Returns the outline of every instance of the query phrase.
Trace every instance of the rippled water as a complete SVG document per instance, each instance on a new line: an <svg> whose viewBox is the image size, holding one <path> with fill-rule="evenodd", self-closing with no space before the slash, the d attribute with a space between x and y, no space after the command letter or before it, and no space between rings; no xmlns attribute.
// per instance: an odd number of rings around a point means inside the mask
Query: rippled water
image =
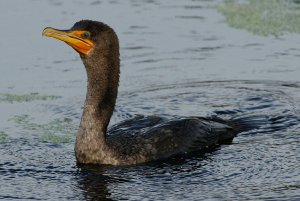
<svg viewBox="0 0 300 201"><path fill-rule="evenodd" d="M44 1L0 1L0 19L2 34L0 42L0 199L9 200L106 200L300 200L300 145L299 141L300 133L300 67L300 35L296 33L285 33L276 35L262 36L256 35L245 30L232 28L227 24L225 16L218 12L218 8L225 1L189 0L157 1L153 0L131 1L112 0L108 1L90 1L76 0L63 2L54 0ZM184 158L174 158L164 161L126 167L98 166L77 166L73 150L76 131L79 123L85 94L86 80L85 71L77 54L70 48L58 41L42 38L41 33L44 27L70 28L77 21L84 18L104 21L110 25L118 32L121 48L122 70L118 100L111 124L137 114L141 114L218 116L222 118L247 118L266 117L261 128L242 133L235 138L232 144L222 146L208 153L200 153Z"/></svg>

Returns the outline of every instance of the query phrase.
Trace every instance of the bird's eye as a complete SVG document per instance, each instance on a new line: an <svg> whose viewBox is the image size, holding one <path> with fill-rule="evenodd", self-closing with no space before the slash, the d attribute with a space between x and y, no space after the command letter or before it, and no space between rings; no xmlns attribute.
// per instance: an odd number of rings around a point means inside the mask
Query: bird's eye
<svg viewBox="0 0 300 201"><path fill-rule="evenodd" d="M82 35L83 38L86 39L90 38L90 33L88 32L84 32Z"/></svg>

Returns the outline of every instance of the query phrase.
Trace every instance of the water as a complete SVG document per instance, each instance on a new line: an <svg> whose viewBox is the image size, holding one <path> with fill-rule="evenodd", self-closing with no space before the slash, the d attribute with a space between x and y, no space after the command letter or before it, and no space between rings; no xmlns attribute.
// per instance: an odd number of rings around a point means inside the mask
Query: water
<svg viewBox="0 0 300 201"><path fill-rule="evenodd" d="M280 34L264 36L256 35L243 29L231 28L217 8L224 1L179 1L132 0L90 1L76 0L63 2L54 0L44 1L21 1L0 1L0 21L2 33L0 39L1 54L0 59L0 199L11 200L217 200L300 200L300 158L299 127L300 101L299 34L287 32ZM104 21L113 27L119 35L121 48L122 72L117 105L111 124L127 118L135 114L188 115L210 116L217 115L223 118L238 117L252 117L256 115L265 115L269 121L259 129L242 133L236 137L231 145L224 145L209 153L195 155L185 158L174 158L164 161L126 167L96 166L77 166L73 149L76 131L80 120L86 87L86 78L84 69L77 54L62 42L47 38L42 38L41 33L44 27L69 28L77 21L84 18Z"/></svg>

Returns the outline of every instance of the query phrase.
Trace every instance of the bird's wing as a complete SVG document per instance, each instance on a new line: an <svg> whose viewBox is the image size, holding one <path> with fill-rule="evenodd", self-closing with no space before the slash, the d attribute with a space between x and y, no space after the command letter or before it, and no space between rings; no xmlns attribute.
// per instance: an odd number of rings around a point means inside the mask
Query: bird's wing
<svg viewBox="0 0 300 201"><path fill-rule="evenodd" d="M144 131L143 130L152 128L154 126L159 124L165 120L164 118L156 116L148 116L138 115L133 118L127 119L118 123L114 125L108 129L107 135L119 135L119 134L123 135L126 133L133 135L138 134L139 134Z"/></svg>
<svg viewBox="0 0 300 201"><path fill-rule="evenodd" d="M149 141L155 145L156 152L159 156L166 155L163 157L167 157L180 153L185 153L203 149L212 147L223 143L232 140L235 135L233 129L229 126L212 120L196 118L186 118L168 122L154 127L148 131L146 136L150 139Z"/></svg>
<svg viewBox="0 0 300 201"><path fill-rule="evenodd" d="M222 122L203 118L179 118L168 121L159 117L137 117L139 118L132 119L122 122L116 126L112 127L109 131L109 135L107 139L107 143L118 152L118 155L126 157L131 157L135 160L138 160L143 157L149 160L153 160L165 158L181 153L191 152L215 146L225 141L233 140L234 133L232 128Z"/></svg>

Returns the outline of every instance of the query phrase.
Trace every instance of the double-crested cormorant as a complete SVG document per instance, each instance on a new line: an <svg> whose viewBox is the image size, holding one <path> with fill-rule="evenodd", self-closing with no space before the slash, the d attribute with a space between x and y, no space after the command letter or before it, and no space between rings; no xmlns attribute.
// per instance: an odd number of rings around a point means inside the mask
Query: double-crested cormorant
<svg viewBox="0 0 300 201"><path fill-rule="evenodd" d="M114 30L104 23L88 20L83 20L78 22L69 30L59 30L47 27L43 31L43 35L55 38L64 41L78 52L86 69L88 81L87 93L82 117L76 140L75 149L76 158L78 163L95 164L131 165L166 158L175 155L204 149L224 143L230 142L239 130L231 126L225 121L218 119L214 119L195 117L172 118L168 119L155 116L139 116L122 122L106 130L114 109L117 95L120 67L118 38Z"/></svg>

